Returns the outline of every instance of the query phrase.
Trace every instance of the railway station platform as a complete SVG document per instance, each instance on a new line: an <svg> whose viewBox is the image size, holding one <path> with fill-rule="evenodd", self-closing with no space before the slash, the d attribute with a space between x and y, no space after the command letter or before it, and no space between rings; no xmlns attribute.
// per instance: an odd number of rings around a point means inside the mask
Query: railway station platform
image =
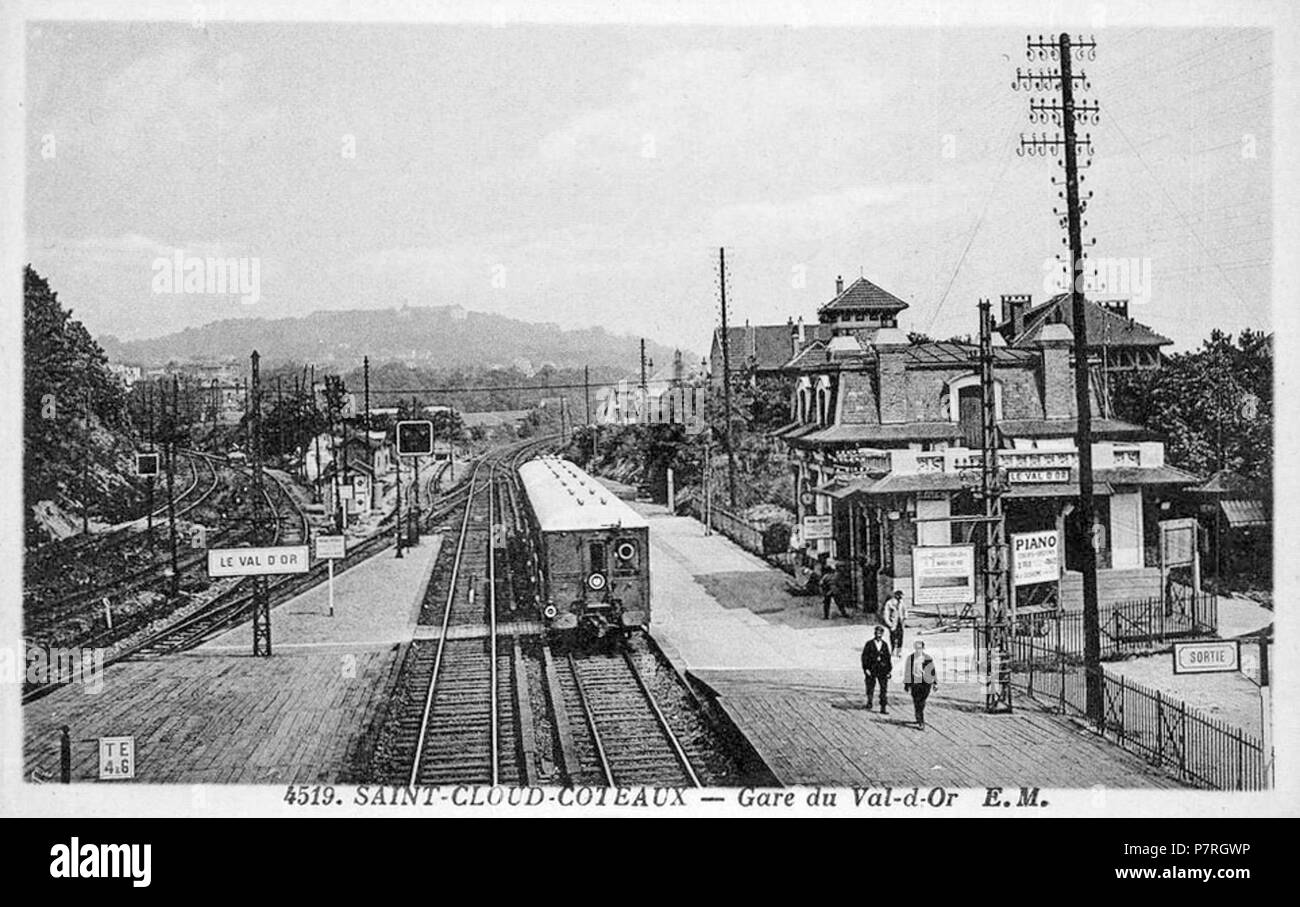
<svg viewBox="0 0 1300 907"><path fill-rule="evenodd" d="M439 535L428 535L399 561L391 549L335 576L336 616L329 617L324 583L272 609L272 658L252 657L251 626L246 623L185 654L117 664L106 669L101 692L92 693L78 685L64 687L24 707L24 777L57 781L59 771L59 727L68 724L73 745L73 782L95 781L98 769L98 736L135 736L137 781L192 784L213 783L251 784L338 783L351 780L383 715L387 695L399 671L403 644L412 638L423 595L441 542Z"/></svg>
<svg viewBox="0 0 1300 907"><path fill-rule="evenodd" d="M987 715L983 709L983 688L968 672L972 650L971 632L908 627L903 650L921 638L940 669L939 685L928 702L924 732L914 724L911 697L901 687L902 658L897 659L889 691L890 713L867 712L859 659L863 644L873 635L874 619L860 614L823 620L821 598L791 596L785 589L790 577L718 534L707 535L695 519L670 515L665 507L637 502L632 505L650 521L654 639L677 669L694 680L746 738L777 779L787 785L875 785L972 787L1033 785L1062 788L1178 788L1179 783L1073 723L1023 699L1011 715Z"/></svg>

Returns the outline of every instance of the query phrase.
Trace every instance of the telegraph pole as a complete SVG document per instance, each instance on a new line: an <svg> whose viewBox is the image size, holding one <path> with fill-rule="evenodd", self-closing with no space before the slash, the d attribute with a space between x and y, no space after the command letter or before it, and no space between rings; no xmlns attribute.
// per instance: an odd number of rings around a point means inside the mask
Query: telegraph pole
<svg viewBox="0 0 1300 907"><path fill-rule="evenodd" d="M593 469L596 456L596 427L592 420L590 388L590 382L589 365L584 365L584 398L586 423L591 434L592 441L591 450L591 458Z"/></svg>
<svg viewBox="0 0 1300 907"><path fill-rule="evenodd" d="M260 364L260 355L255 349L251 355L251 417L253 484L253 509L254 537L258 545L268 545L271 540L266 537L263 510L265 502L263 497ZM265 575L253 576L253 656L270 657L272 653L272 641L269 602L268 581Z"/></svg>
<svg viewBox="0 0 1300 907"><path fill-rule="evenodd" d="M1059 74L1047 70L1022 74L1018 69L1013 88L1045 90L1059 86L1060 104L1031 100L1031 121L1052 122L1062 125L1063 137L1022 137L1020 154L1040 155L1050 152L1064 157L1066 200L1065 222L1069 251L1068 274L1073 328L1077 429L1075 437L1079 469L1079 493L1076 507L1086 539L1080 547L1083 588L1084 651L1087 717L1095 724L1102 722L1104 710L1100 655L1100 627L1094 526L1095 522L1094 486L1092 464L1091 398L1086 319L1086 301L1082 292L1085 270L1082 246L1082 215L1089 199L1080 197L1077 152L1079 143L1092 152L1090 133L1081 142L1076 135L1076 120L1098 121L1099 109L1097 102L1076 104L1074 94L1076 81L1084 91L1090 86L1085 73L1072 73L1072 54L1095 59L1096 42L1091 38L1072 43L1068 33L1062 33L1056 43L1042 38L1026 40L1029 59L1058 59Z"/></svg>
<svg viewBox="0 0 1300 907"><path fill-rule="evenodd" d="M365 416L363 421L364 429L367 434L367 445L369 445L369 433L371 429L371 415L370 384L369 380L370 374L369 359L367 355L363 359L364 400L365 410Z"/></svg>
<svg viewBox="0 0 1300 907"><path fill-rule="evenodd" d="M736 504L735 467L733 445L729 347L727 305L726 296L726 281L725 248L719 248L719 273L721 304L721 322L722 326L721 341L723 356L724 433L724 438L727 450L728 494L729 506L734 509Z"/></svg>
<svg viewBox="0 0 1300 907"><path fill-rule="evenodd" d="M176 443L179 433L178 388L178 377L173 374L172 415L165 443L168 450L168 465L167 480L171 578L170 583L170 594L172 598L177 597L179 590L178 551L176 522L174 486Z"/></svg>
<svg viewBox="0 0 1300 907"><path fill-rule="evenodd" d="M87 383L84 390L84 417L83 424L84 428L83 439L84 444L82 459L81 490L83 525L83 534L89 534L89 466L91 458L91 389Z"/></svg>
<svg viewBox="0 0 1300 907"><path fill-rule="evenodd" d="M401 467L401 457L395 453L393 459L396 472L396 506L394 523L396 535L395 540L396 558L400 559L404 557L403 550L402 512L401 501L401 482L402 478ZM396 443L393 448L396 450Z"/></svg>
<svg viewBox="0 0 1300 907"><path fill-rule="evenodd" d="M153 382L147 382L144 387L144 391L149 448L150 452L156 452L155 439L153 400ZM154 490L155 476L149 476L147 480L147 499L146 534L150 547L152 544L153 515L154 505ZM152 560L152 549L150 553Z"/></svg>

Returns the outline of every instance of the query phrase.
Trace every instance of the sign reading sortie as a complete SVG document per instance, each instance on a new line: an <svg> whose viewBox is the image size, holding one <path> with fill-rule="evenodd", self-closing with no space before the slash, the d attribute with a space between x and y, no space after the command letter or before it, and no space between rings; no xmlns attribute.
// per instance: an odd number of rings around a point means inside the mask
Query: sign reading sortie
<svg viewBox="0 0 1300 907"><path fill-rule="evenodd" d="M210 549L208 553L208 573L214 577L306 573L309 568L309 553L307 545L253 548Z"/></svg>
<svg viewBox="0 0 1300 907"><path fill-rule="evenodd" d="M1222 673L1235 672L1241 670L1240 648L1238 640L1214 640L1216 641L1175 643L1173 650L1173 673L1178 674L1205 673Z"/></svg>

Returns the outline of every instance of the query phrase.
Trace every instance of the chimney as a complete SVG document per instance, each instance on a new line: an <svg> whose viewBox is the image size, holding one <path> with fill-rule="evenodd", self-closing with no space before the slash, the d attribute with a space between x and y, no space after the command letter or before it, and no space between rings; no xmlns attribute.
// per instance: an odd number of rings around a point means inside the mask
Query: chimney
<svg viewBox="0 0 1300 907"><path fill-rule="evenodd" d="M680 349L676 349L674 353L672 377L674 382L680 383L684 376L684 364L682 354Z"/></svg>
<svg viewBox="0 0 1300 907"><path fill-rule="evenodd" d="M1043 325L1033 345L1040 349L1042 360L1042 389L1044 418L1050 420L1071 419L1076 417L1074 378L1070 362L1073 337L1069 328L1062 324Z"/></svg>
<svg viewBox="0 0 1300 907"><path fill-rule="evenodd" d="M842 276L837 276L836 281L836 295L837 297L842 294L844 289Z"/></svg>
<svg viewBox="0 0 1300 907"><path fill-rule="evenodd" d="M877 333L873 343L877 356L879 408L881 424L895 424L908 422L905 358L908 347L906 336L896 329L882 329Z"/></svg>
<svg viewBox="0 0 1300 907"><path fill-rule="evenodd" d="M1001 299L1001 309L1002 321L1010 323L1010 331L1012 340L1020 336L1024 329L1024 317L1031 305L1032 298L1031 294L1002 294Z"/></svg>

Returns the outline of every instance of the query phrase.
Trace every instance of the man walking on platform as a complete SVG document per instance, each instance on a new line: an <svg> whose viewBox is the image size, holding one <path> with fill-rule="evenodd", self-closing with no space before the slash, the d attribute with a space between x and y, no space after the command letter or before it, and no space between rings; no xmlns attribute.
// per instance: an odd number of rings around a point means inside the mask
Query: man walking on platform
<svg viewBox="0 0 1300 907"><path fill-rule="evenodd" d="M914 645L914 652L908 655L904 665L904 690L910 692L913 700L916 722L921 730L925 729L924 713L926 701L933 688L937 686L937 678L933 659L924 650L924 642L918 640Z"/></svg>
<svg viewBox="0 0 1300 907"><path fill-rule="evenodd" d="M880 688L881 714L888 714L887 701L887 687L889 678L892 673L892 659L889 646L884 637L884 627L876 626L873 638L865 644L861 657L861 663L864 674L868 710L872 709L875 687L878 681Z"/></svg>

